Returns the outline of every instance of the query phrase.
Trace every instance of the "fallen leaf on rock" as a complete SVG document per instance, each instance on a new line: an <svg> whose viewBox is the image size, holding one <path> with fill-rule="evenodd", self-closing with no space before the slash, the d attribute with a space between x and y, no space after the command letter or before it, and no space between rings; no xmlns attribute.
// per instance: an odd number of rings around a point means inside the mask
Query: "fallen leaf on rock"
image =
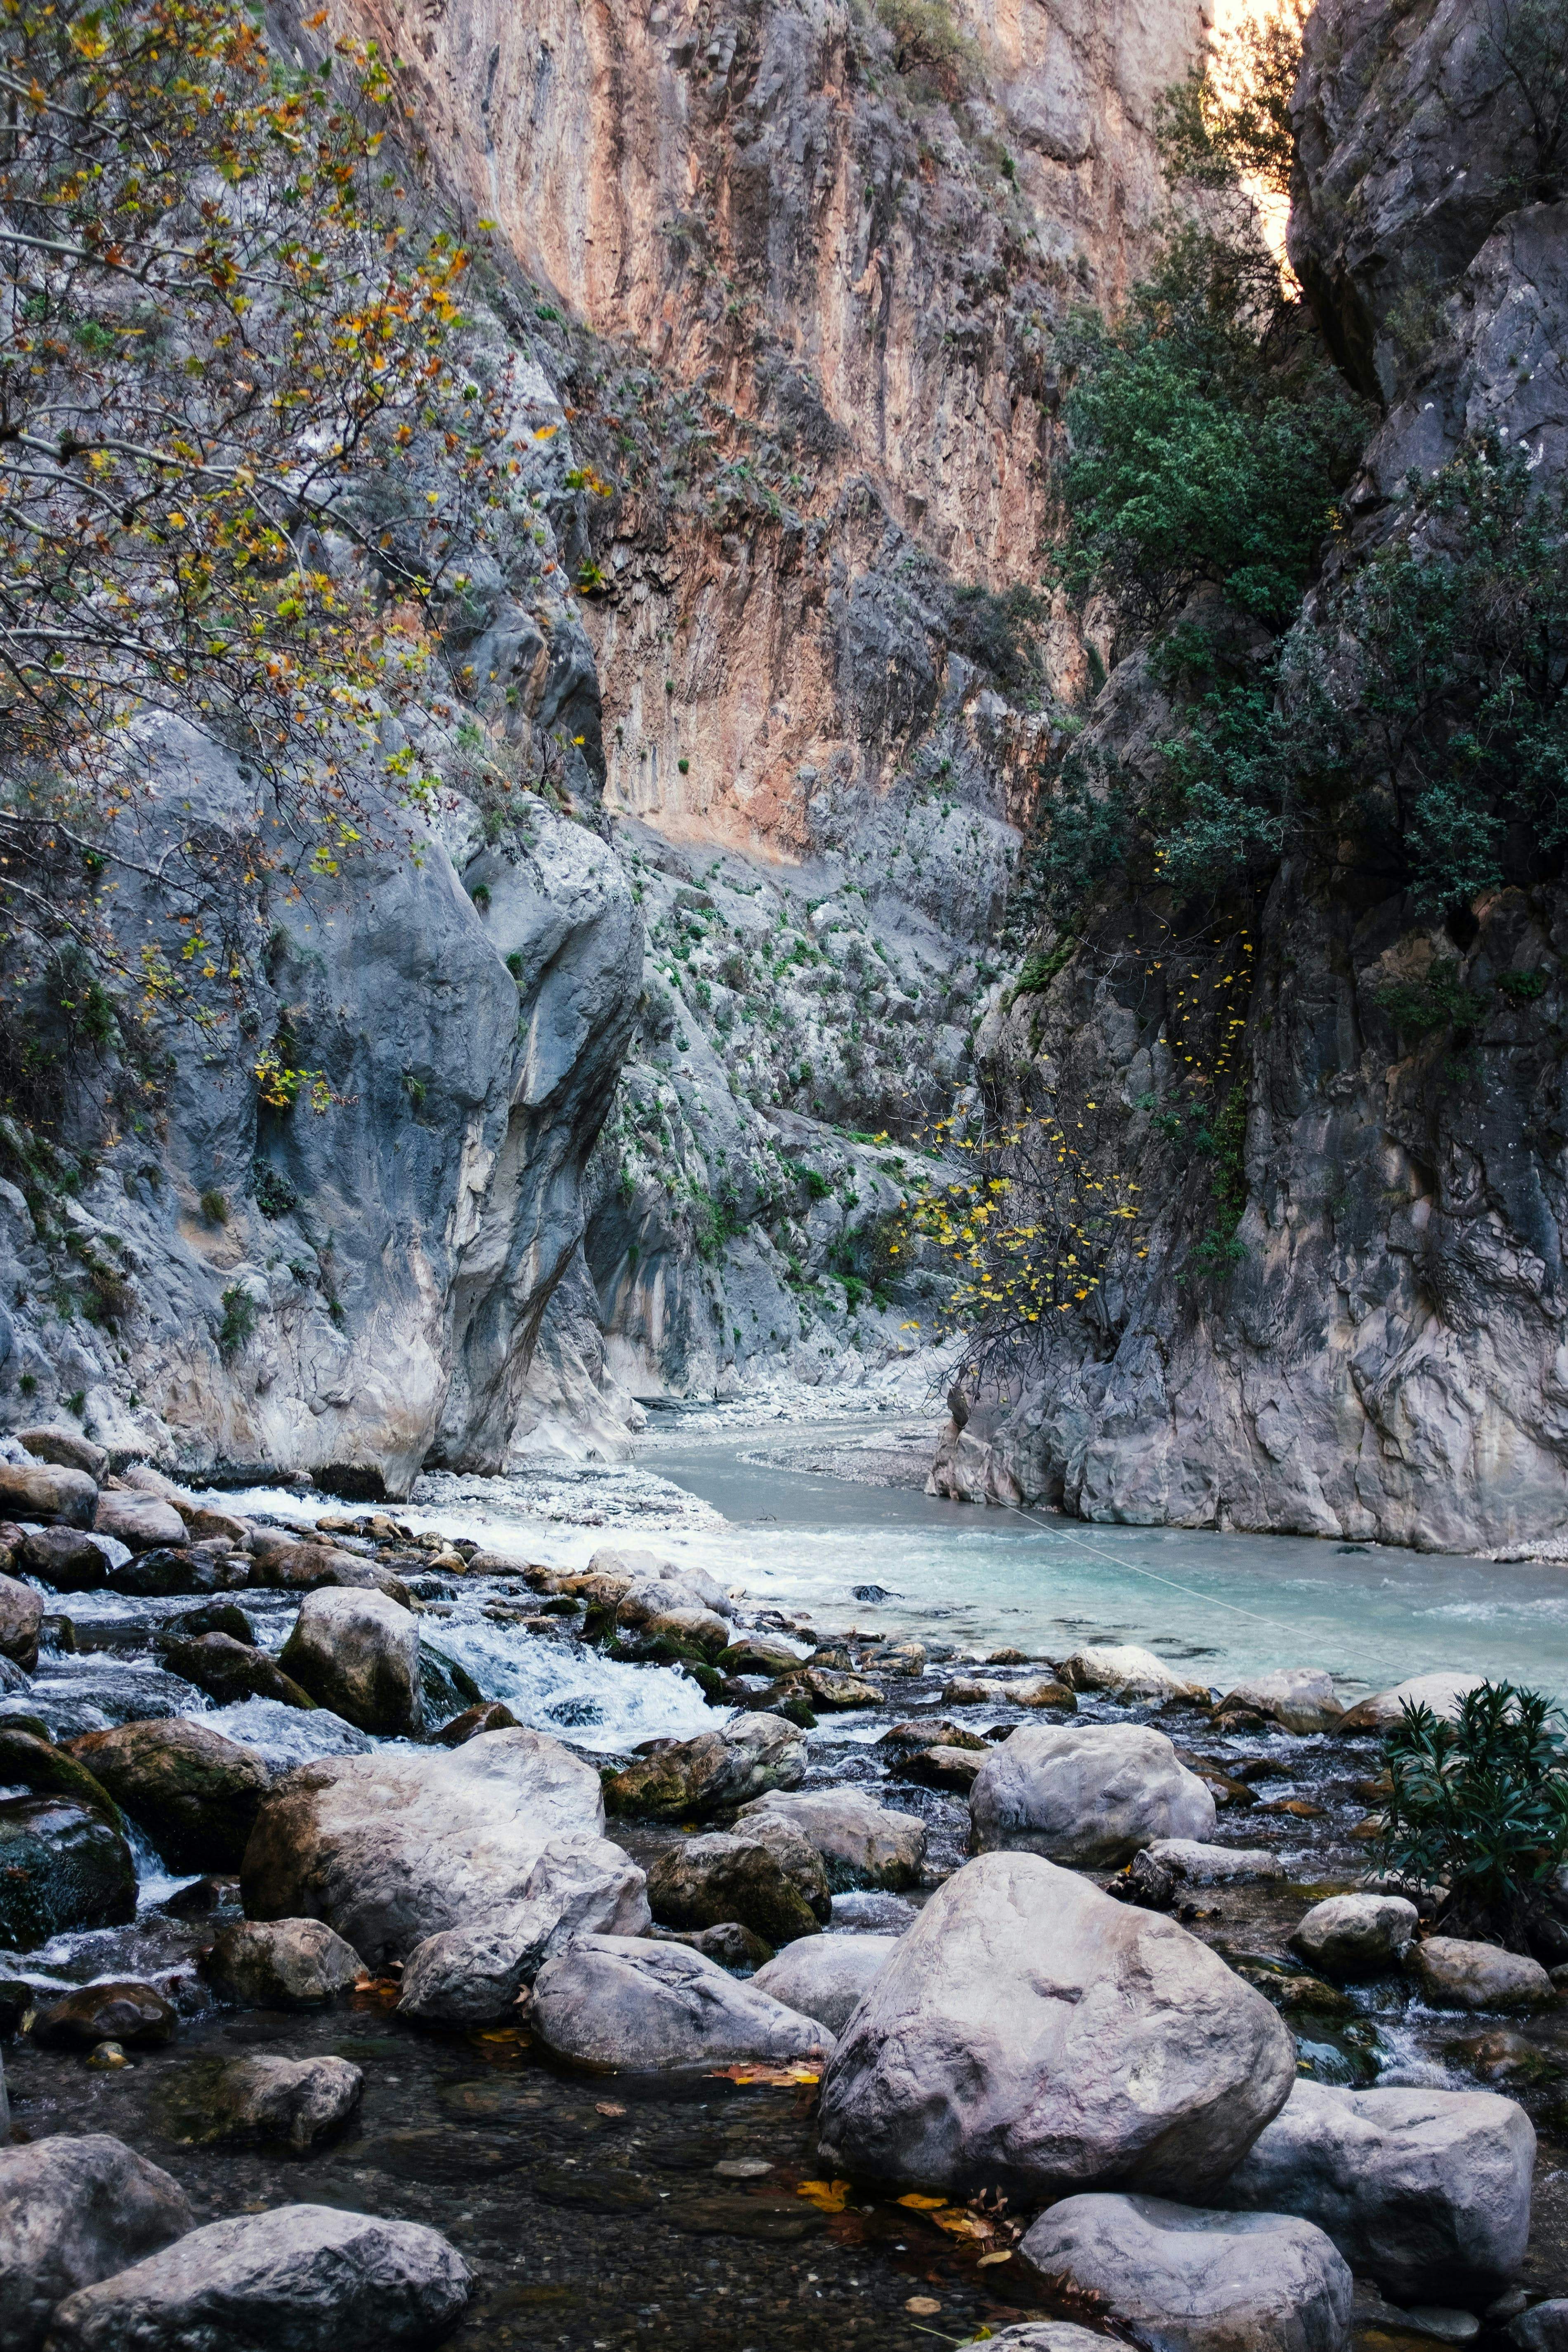
<svg viewBox="0 0 1568 2352"><path fill-rule="evenodd" d="M919 2193L912 2192L900 2197L896 2201L901 2207L921 2211L934 2211L942 2209L948 2201L943 2198L928 2196Z"/></svg>
<svg viewBox="0 0 1568 2352"><path fill-rule="evenodd" d="M932 2212L931 2218L939 2228L954 2236L988 2241L996 2234L994 2224L959 2207Z"/></svg>
<svg viewBox="0 0 1568 2352"><path fill-rule="evenodd" d="M808 2200L823 2212L837 2213L843 2210L851 2188L850 2181L837 2180L814 2180L803 2181L797 2185L796 2194Z"/></svg>
<svg viewBox="0 0 1568 2352"><path fill-rule="evenodd" d="M713 2078L730 2080L739 2084L759 2084L787 2087L802 2084L815 2084L821 2080L820 2071L798 2066L773 2067L759 2064L738 2063L722 2069L710 2070Z"/></svg>

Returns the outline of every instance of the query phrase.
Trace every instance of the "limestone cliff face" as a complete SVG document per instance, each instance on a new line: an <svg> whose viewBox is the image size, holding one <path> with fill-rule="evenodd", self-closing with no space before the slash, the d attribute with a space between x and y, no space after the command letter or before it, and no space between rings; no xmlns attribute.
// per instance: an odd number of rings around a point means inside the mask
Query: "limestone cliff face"
<svg viewBox="0 0 1568 2352"><path fill-rule="evenodd" d="M994 1006L978 1048L994 1072L1032 1073L1089 1122L1095 1150L1144 1181L1150 1254L1108 1291L1097 1328L1062 1352L1051 1377L991 1436L945 1441L935 1480L945 1492L1052 1494L1089 1517L1284 1530L1504 1553L1560 1549L1568 1501L1568 1108L1562 1054L1568 899L1556 881L1496 891L1454 929L1413 927L1407 904L1296 858L1286 862L1250 933L1230 927L1173 943L1143 908L1119 908L1074 953L1043 996ZM1289 248L1355 370L1393 401L1352 494L1352 551L1407 529L1400 499L1408 473L1429 474L1479 432L1524 447L1537 483L1560 477L1568 453L1568 397L1562 356L1568 330L1568 215L1562 202L1509 204L1503 159L1521 155L1517 95L1489 46L1501 20L1482 9L1404 11L1325 0L1311 22L1297 106L1302 152ZM1192 1054L1213 1076L1208 1152L1229 1102L1244 1202L1234 1266L1205 1265L1193 1247L1211 1213L1215 1171L1157 1111ZM1091 713L1091 737L1151 775L1166 711L1139 655L1117 670ZM1468 1046L1400 1035L1388 993L1438 969L1461 982L1477 1012ZM1402 293L1419 284L1430 304L1424 332ZM1234 1020L1238 1044L1226 1066L1220 1033Z"/></svg>

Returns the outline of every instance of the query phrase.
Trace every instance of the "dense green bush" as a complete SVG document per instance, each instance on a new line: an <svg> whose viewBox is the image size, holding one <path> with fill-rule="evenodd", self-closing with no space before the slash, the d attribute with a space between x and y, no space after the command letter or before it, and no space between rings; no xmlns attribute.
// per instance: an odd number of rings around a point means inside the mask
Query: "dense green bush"
<svg viewBox="0 0 1568 2352"><path fill-rule="evenodd" d="M1544 1885L1568 1853L1568 1730L1558 1709L1540 1693L1487 1681L1463 1697L1453 1723L1437 1718L1426 1706L1407 1706L1384 1746L1391 1790L1384 1805L1384 1853L1387 1865L1405 1880L1447 1887L1440 1923L1461 1931L1501 1936L1516 1945L1529 1941L1531 1916L1542 1909Z"/></svg>

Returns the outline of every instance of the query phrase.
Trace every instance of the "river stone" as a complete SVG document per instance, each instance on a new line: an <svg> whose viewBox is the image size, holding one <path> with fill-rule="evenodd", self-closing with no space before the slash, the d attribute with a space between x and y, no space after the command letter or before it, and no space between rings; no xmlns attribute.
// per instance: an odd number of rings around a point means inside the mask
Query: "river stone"
<svg viewBox="0 0 1568 2352"><path fill-rule="evenodd" d="M942 1704L967 1706L1018 1706L1028 1708L1048 1707L1076 1713L1077 1698L1073 1690L1054 1676L1021 1677L1012 1682L984 1677L960 1677L948 1681L942 1693Z"/></svg>
<svg viewBox="0 0 1568 2352"><path fill-rule="evenodd" d="M177 2016L170 2002L150 1984L135 1980L113 1980L87 1984L38 2010L30 2031L32 2040L44 2047L89 2050L106 2040L130 2047L160 2047L173 2038Z"/></svg>
<svg viewBox="0 0 1568 2352"><path fill-rule="evenodd" d="M581 2064L643 2072L710 2068L744 2062L778 2063L821 2058L826 2040L819 2022L788 2008L689 1948L637 1938L595 1936L577 1942L545 1965L535 1982L530 2021L534 2036L555 2056Z"/></svg>
<svg viewBox="0 0 1568 2352"><path fill-rule="evenodd" d="M251 1697L266 1698L297 1709L313 1710L318 1703L264 1651L240 1643L223 1632L211 1632L190 1640L177 1634L160 1644L160 1654L168 1670L226 1706Z"/></svg>
<svg viewBox="0 0 1568 2352"><path fill-rule="evenodd" d="M1521 2007L1554 2000L1556 1991L1545 1969L1537 1960L1486 1943L1446 1937L1433 1937L1411 1946L1405 1957L1406 1970L1416 1979L1423 1999L1435 2008L1484 2009Z"/></svg>
<svg viewBox="0 0 1568 2352"><path fill-rule="evenodd" d="M1416 1932L1419 1916L1415 1906L1402 1897L1354 1892L1325 1899L1308 1911L1289 1937L1290 1945L1311 1967L1324 1974L1342 1976L1379 1973L1399 1967Z"/></svg>
<svg viewBox="0 0 1568 2352"><path fill-rule="evenodd" d="M1211 1694L1206 1685L1186 1679L1149 1650L1132 1644L1085 1646L1062 1663L1058 1670L1063 1683L1075 1691L1102 1691L1124 1699L1180 1700L1205 1707L1211 1704Z"/></svg>
<svg viewBox="0 0 1568 2352"><path fill-rule="evenodd" d="M558 1836L600 1838L605 1822L598 1774L553 1738L527 1729L490 1733L449 1752L432 1748L324 1759L300 1767L274 1787L262 1804L241 1871L246 1913L254 1918L323 1917L373 1965L405 1958L427 1937L455 1927L476 1925L527 1898L535 1866L549 1842Z"/></svg>
<svg viewBox="0 0 1568 2352"><path fill-rule="evenodd" d="M28 1530L16 1550L16 1566L58 1591L86 1591L104 1589L110 1571L110 1558L102 1544L78 1528L61 1525Z"/></svg>
<svg viewBox="0 0 1568 2352"><path fill-rule="evenodd" d="M799 1940L758 1970L753 1981L758 1988L793 2010L817 2020L830 2035L838 2036L871 1983L885 1967L899 1941L893 1936L848 1932Z"/></svg>
<svg viewBox="0 0 1568 2352"><path fill-rule="evenodd" d="M1145 1726L1082 1724L1060 1727L1022 1726L984 1762L969 1794L975 1846L982 1852L1001 1848L1025 1850L1082 1867L1117 1866L1156 1839L1208 1840L1216 1821L1213 1796L1201 1780L1183 1767L1165 1735Z"/></svg>
<svg viewBox="0 0 1568 2352"><path fill-rule="evenodd" d="M635 1638L652 1643L663 1642L682 1649L694 1651L711 1663L729 1644L732 1628L713 1612L696 1603L662 1610L647 1621Z"/></svg>
<svg viewBox="0 0 1568 2352"><path fill-rule="evenodd" d="M1479 1687L1485 1676L1444 1671L1418 1675L1358 1703L1342 1716L1337 1727L1345 1734L1385 1729L1400 1721L1405 1706L1425 1706L1440 1719L1452 1720L1457 1717L1459 1700L1469 1691Z"/></svg>
<svg viewBox="0 0 1568 2352"><path fill-rule="evenodd" d="M736 1675L754 1675L775 1678L788 1675L804 1663L801 1654L782 1638L752 1633L725 1649L715 1662L725 1674Z"/></svg>
<svg viewBox="0 0 1568 2352"><path fill-rule="evenodd" d="M110 1492L99 1496L92 1525L98 1532L112 1537L135 1554L164 1546L182 1547L187 1541L184 1522L172 1505L154 1496L132 1492Z"/></svg>
<svg viewBox="0 0 1568 2352"><path fill-rule="evenodd" d="M1028 1853L1001 1853L973 1861L940 1887L905 1935L858 2010L824 2080L820 2129L825 2160L847 2174L964 2195L989 2185L1028 2200L1109 2179L1199 2195L1223 2179L1284 2101L1295 2074L1294 2042L1268 2001L1173 1921L1111 1900L1081 1877Z"/></svg>
<svg viewBox="0 0 1568 2352"><path fill-rule="evenodd" d="M1552 2298L1533 2306L1512 2320L1503 2340L1517 2352L1568 2352L1568 2298Z"/></svg>
<svg viewBox="0 0 1568 2352"><path fill-rule="evenodd" d="M287 2204L271 2211L220 2221L193 2231L172 2247L66 2299L53 2315L52 2352L365 2352L435 2343L453 2326L469 2297L469 2271L445 2238L425 2225L305 2204Z"/></svg>
<svg viewBox="0 0 1568 2352"><path fill-rule="evenodd" d="M373 1737L416 1736L422 1727L418 1624L412 1613L380 1592L328 1587L309 1594L279 1660L281 1667L318 1701Z"/></svg>
<svg viewBox="0 0 1568 2352"><path fill-rule="evenodd" d="M260 1755L192 1720L176 1718L129 1724L70 1741L70 1753L88 1768L151 1842L167 1866L176 1873L237 1872L271 1775Z"/></svg>
<svg viewBox="0 0 1568 2352"><path fill-rule="evenodd" d="M135 1916L136 1874L130 1849L121 1832L101 1810L58 1795L0 1800L0 1947L26 1951L66 1931L124 1924Z"/></svg>
<svg viewBox="0 0 1568 2352"><path fill-rule="evenodd" d="M717 1813L777 1789L796 1789L805 1774L805 1740L799 1727L772 1713L744 1715L717 1729L637 1760L605 1783L605 1802L610 1812L679 1820Z"/></svg>
<svg viewBox="0 0 1568 2352"><path fill-rule="evenodd" d="M30 1586L11 1576L0 1574L0 1656L11 1661L30 1675L37 1667L40 1630L42 1612L42 1599Z"/></svg>
<svg viewBox="0 0 1568 2352"><path fill-rule="evenodd" d="M882 1689L861 1675L816 1664L805 1664L776 1685L776 1696L781 1699L804 1700L808 1707L818 1712L846 1712L884 1706L886 1702Z"/></svg>
<svg viewBox="0 0 1568 2352"><path fill-rule="evenodd" d="M100 1486L108 1475L110 1461L107 1450L78 1431L63 1425L45 1424L16 1432L18 1442L37 1461L52 1465L74 1468L85 1474Z"/></svg>
<svg viewBox="0 0 1568 2352"><path fill-rule="evenodd" d="M205 1972L221 1995L257 2007L294 2009L316 2006L351 1990L366 1970L358 1952L323 1923L308 1917L267 1922L237 1922L220 1928L205 1962Z"/></svg>
<svg viewBox="0 0 1568 2352"><path fill-rule="evenodd" d="M1072 2322L1043 2320L1027 2322L1004 2328L989 2338L988 2352L1104 2352L1108 2339L1100 2333L1092 2333Z"/></svg>
<svg viewBox="0 0 1568 2352"><path fill-rule="evenodd" d="M1092 2194L1069 2197L1037 2218L1017 2248L1020 2260L1043 2279L1098 2299L1098 2306L1163 2352L1349 2352L1353 2288L1352 2274L1330 2239L1309 2221L1278 2213L1237 2213L1193 2208L1142 2195Z"/></svg>
<svg viewBox="0 0 1568 2352"><path fill-rule="evenodd" d="M737 1829L764 1819L780 1820L801 1833L822 1857L830 1890L839 1893L868 1887L899 1891L918 1885L928 1843L925 1824L916 1816L882 1807L867 1790L847 1787L793 1792L773 1791L743 1807L737 1818Z"/></svg>
<svg viewBox="0 0 1568 2352"><path fill-rule="evenodd" d="M110 1569L107 1581L112 1590L132 1597L156 1598L224 1591L248 1583L247 1566L243 1555L208 1546L162 1546L134 1555L121 1567Z"/></svg>
<svg viewBox="0 0 1568 2352"><path fill-rule="evenodd" d="M404 1969L398 2013L426 2022L474 2027L503 2019L548 1959L585 1934L641 1937L651 1923L645 1874L621 1849L605 1839L569 1835L549 1841L534 1866L521 1901L475 1924L459 1925L427 1938L415 1948Z"/></svg>
<svg viewBox="0 0 1568 2352"><path fill-rule="evenodd" d="M362 2069L342 2058L331 2055L296 2060L267 2053L216 2061L192 2061L165 2081L164 2111L169 2128L178 2137L199 2145L283 2144L301 2156L342 2126L358 2107L364 2085Z"/></svg>
<svg viewBox="0 0 1568 2352"><path fill-rule="evenodd" d="M1479 2306L1496 2296L1520 2273L1529 2235L1536 2135L1519 2104L1497 2094L1422 2088L1345 2089L1302 2080L1215 2197L1225 2207L1292 2213L1312 2221L1330 2236L1358 2276L1369 2276L1400 2303L1447 2301Z"/></svg>
<svg viewBox="0 0 1568 2352"><path fill-rule="evenodd" d="M519 1727L517 1718L502 1703L490 1701L471 1706L442 1725L431 1736L437 1743L448 1748L459 1747L474 1738L491 1731Z"/></svg>
<svg viewBox="0 0 1568 2352"><path fill-rule="evenodd" d="M984 1756L970 1749L946 1744L940 1744L903 1756L889 1768L892 1777L944 1791L968 1796L982 1766Z"/></svg>
<svg viewBox="0 0 1568 2352"><path fill-rule="evenodd" d="M648 1901L655 1919L676 1929L699 1930L734 1920L747 1927L775 1947L820 1933L819 1915L800 1882L802 1864L807 1868L824 1916L831 1916L831 1895L819 1857L798 1833L785 1830L783 1852L761 1836L716 1832L693 1837L658 1855L647 1876Z"/></svg>
<svg viewBox="0 0 1568 2352"><path fill-rule="evenodd" d="M1135 1855L1127 1870L1127 1883L1140 1898L1160 1903L1168 1902L1178 1886L1284 1880L1288 1874L1284 1864L1269 1850L1223 1847L1186 1839L1158 1839Z"/></svg>
<svg viewBox="0 0 1568 2352"><path fill-rule="evenodd" d="M0 1516L17 1521L91 1528L100 1496L97 1482L84 1471L68 1466L34 1464L24 1465L0 1463Z"/></svg>
<svg viewBox="0 0 1568 2352"><path fill-rule="evenodd" d="M52 2137L26 2145L0 2149L0 2340L9 2352L35 2352L44 2342L51 2313L62 2297L121 2270L186 2232L195 2221L184 2191L169 2175L110 2136Z"/></svg>
<svg viewBox="0 0 1568 2352"><path fill-rule="evenodd" d="M1261 1674L1233 1685L1214 1711L1220 1715L1232 1708L1244 1708L1267 1717L1291 1733L1305 1736L1331 1729L1340 1725L1345 1711L1333 1692L1331 1678L1324 1669L1286 1668Z"/></svg>

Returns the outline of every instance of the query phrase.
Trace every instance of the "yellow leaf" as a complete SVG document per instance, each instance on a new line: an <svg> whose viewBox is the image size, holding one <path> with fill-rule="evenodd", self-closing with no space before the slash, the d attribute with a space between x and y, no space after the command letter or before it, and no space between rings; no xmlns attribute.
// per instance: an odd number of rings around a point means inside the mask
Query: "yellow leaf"
<svg viewBox="0 0 1568 2352"><path fill-rule="evenodd" d="M809 2200L820 2210L826 2213L837 2213L843 2210L852 2185L847 2180L835 2179L831 2181L809 2180L798 2183L796 2194Z"/></svg>
<svg viewBox="0 0 1568 2352"><path fill-rule="evenodd" d="M948 2200L942 2197L932 2197L912 2192L899 2198L896 2201L901 2207L921 2211L936 2211L944 2208Z"/></svg>

